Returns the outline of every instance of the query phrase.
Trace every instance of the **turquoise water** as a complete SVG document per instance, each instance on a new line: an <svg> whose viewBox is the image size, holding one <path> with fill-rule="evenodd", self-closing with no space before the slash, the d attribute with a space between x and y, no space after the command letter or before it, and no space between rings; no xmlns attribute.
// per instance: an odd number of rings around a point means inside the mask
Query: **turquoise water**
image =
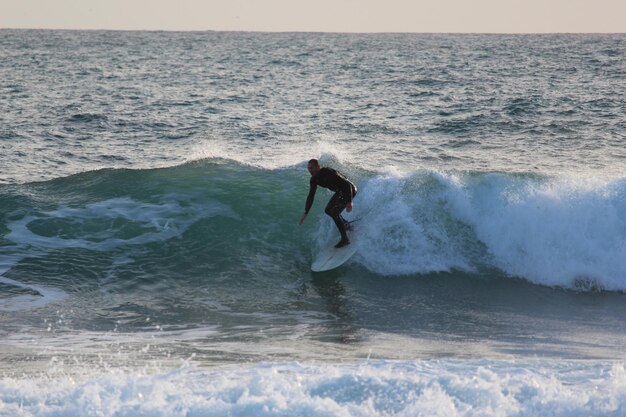
<svg viewBox="0 0 626 417"><path fill-rule="evenodd" d="M76 415L255 415L495 415L624 415L626 285L625 72L623 35L386 35L34 31L1 30L0 35L0 338L0 416ZM322 211L329 194L320 189L310 217L298 227L308 189L307 160L313 156L346 174L360 188L350 218L361 217L357 253L345 266L327 273L310 273L310 261L321 247L337 239L337 231Z"/></svg>

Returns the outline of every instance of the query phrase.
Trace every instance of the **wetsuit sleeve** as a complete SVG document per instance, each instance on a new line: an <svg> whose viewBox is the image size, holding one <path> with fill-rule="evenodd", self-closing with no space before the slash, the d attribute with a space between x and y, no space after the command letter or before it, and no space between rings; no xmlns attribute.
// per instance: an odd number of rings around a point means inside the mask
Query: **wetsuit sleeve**
<svg viewBox="0 0 626 417"><path fill-rule="evenodd" d="M310 188L309 193L307 197L305 208L305 213L308 214L310 209L311 209L314 199L317 187L317 184L314 178L312 177L310 181Z"/></svg>

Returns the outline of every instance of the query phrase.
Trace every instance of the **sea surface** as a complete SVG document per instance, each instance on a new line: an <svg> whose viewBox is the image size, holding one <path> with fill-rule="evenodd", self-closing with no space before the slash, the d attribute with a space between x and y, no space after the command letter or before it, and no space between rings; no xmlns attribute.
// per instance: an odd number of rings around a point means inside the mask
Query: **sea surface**
<svg viewBox="0 0 626 417"><path fill-rule="evenodd" d="M474 35L0 30L0 417L45 416L255 416L626 416L626 35ZM341 268L320 274L309 271L314 255L339 237L323 208L331 194L321 188L305 225L298 225L308 191L306 161L312 157L342 172L360 188L348 219L355 219L357 254Z"/></svg>

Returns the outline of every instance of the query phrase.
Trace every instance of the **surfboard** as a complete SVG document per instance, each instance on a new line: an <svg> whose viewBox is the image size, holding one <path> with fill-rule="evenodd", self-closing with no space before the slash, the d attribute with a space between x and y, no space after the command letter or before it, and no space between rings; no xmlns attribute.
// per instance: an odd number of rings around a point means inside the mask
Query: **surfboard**
<svg viewBox="0 0 626 417"><path fill-rule="evenodd" d="M311 268L312 272L321 272L330 270L339 267L353 256L357 249L357 239L353 229L349 233L349 237L351 242L350 244L341 248L336 248L333 246L337 243L334 242L320 252L315 258L312 263Z"/></svg>

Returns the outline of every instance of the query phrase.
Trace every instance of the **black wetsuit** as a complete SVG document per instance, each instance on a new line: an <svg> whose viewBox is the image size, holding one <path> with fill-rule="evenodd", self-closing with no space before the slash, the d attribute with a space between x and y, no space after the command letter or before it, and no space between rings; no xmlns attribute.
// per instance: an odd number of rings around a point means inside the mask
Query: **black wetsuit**
<svg viewBox="0 0 626 417"><path fill-rule="evenodd" d="M341 212L345 209L348 203L352 201L357 192L357 188L340 173L333 169L324 167L320 169L318 174L311 177L309 194L306 201L305 212L307 215L313 203L316 191L318 185L325 188L329 189L335 193L329 201L325 209L325 213L331 217L335 223L341 234L342 241L347 241L346 222L341 216Z"/></svg>

